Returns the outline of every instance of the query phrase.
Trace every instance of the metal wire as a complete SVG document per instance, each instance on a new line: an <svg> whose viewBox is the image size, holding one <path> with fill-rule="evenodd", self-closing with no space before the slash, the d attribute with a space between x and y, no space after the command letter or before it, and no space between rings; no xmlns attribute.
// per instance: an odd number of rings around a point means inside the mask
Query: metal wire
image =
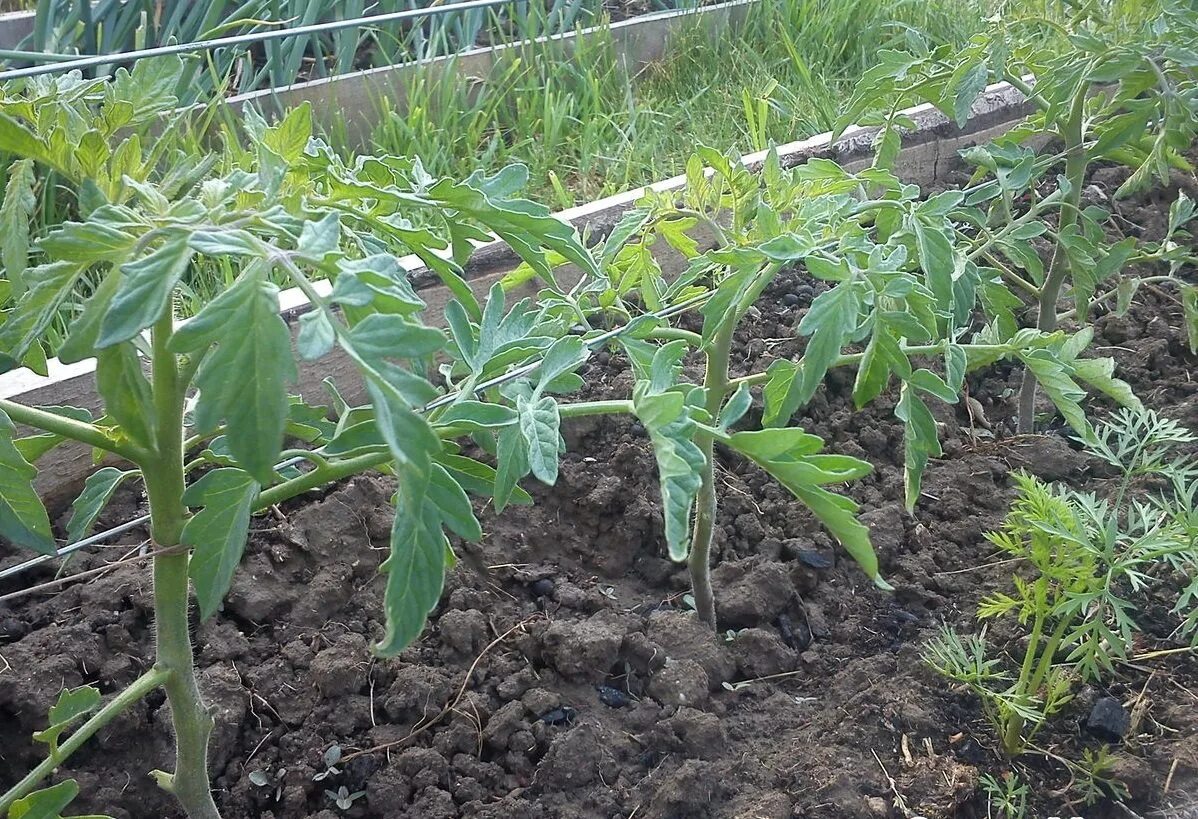
<svg viewBox="0 0 1198 819"><path fill-rule="evenodd" d="M0 570L0 580L6 579L54 559L66 556L76 551L107 540L113 537L150 522L150 515L146 514L135 518L84 539L58 549L56 553L51 555L41 555L10 567ZM296 457L282 462L276 466L276 471L304 462L304 458Z"/></svg>
<svg viewBox="0 0 1198 819"><path fill-rule="evenodd" d="M422 18L456 12L488 8L512 3L515 0L466 0L456 3L308 25L148 48L102 55L86 56L43 65L0 71L0 81L71 71L155 57L214 50L222 48L303 36Z"/></svg>
<svg viewBox="0 0 1198 819"><path fill-rule="evenodd" d="M54 555L41 555L0 571L0 581L16 575L55 559L66 556L76 551L104 541L149 522L150 515L143 515L136 518L61 548ZM712 295L710 291L653 313L647 313L624 325L584 341L584 345L590 348L596 347L622 335L643 321L667 319L707 300ZM472 392L476 394L532 373L541 366L542 361L534 361L477 384ZM445 395L414 411L424 414L440 407L454 403L462 394L461 390ZM282 462L275 467L277 471L306 461L301 457L295 457Z"/></svg>

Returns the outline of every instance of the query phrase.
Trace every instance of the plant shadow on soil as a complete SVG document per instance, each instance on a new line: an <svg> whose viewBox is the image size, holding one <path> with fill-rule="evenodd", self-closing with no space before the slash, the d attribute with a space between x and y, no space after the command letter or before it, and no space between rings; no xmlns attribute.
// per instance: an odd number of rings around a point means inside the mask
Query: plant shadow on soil
<svg viewBox="0 0 1198 819"><path fill-rule="evenodd" d="M935 676L919 659L920 646L944 621L971 632L978 598L1011 579L981 534L1000 525L1012 497L1012 469L1100 490L1104 473L1059 430L1026 439L1012 435L1017 368L1002 364L969 378L970 395L984 408L988 432L957 407L938 408L946 456L931 463L915 515L903 512L901 426L886 395L860 413L851 409L852 374L835 371L796 423L828 440L829 450L870 460L876 472L846 489L861 505L894 595L877 591L796 501L748 462L723 455L717 471L721 497L715 578L721 634L708 633L685 606L686 571L664 558L655 465L645 432L632 419L578 419L564 429L569 445L557 487L531 487L536 505L485 517L481 547L467 547L421 640L392 661L372 660L367 645L381 632L382 586L376 575L391 529L388 481L364 476L255 520L246 556L222 613L194 631L202 684L216 716L211 769L224 817L380 817L514 819L548 817L789 817L988 816L978 777L1007 770L974 698ZM110 693L144 671L152 642L149 567L140 562L59 591L0 604L0 780L11 783L36 762L40 750L29 740L62 687L94 682ZM1037 743L1070 760L1102 744L1080 727L1097 697L1114 694L1139 715L1128 740L1116 750L1116 768L1138 816L1179 816L1198 799L1198 661L1186 655L1121 668L1109 688L1082 687ZM119 718L61 771L78 778L83 794L73 809L127 817L177 816L177 809L145 774L172 761L164 697L156 693ZM1110 355L1145 403L1198 430L1198 393L1175 294L1144 289L1129 315L1097 318L1096 354ZM740 332L733 359L746 372L802 350L793 329L822 285L794 270L779 277ZM1031 815L1129 816L1117 804L1071 805L1070 775L1057 761L1030 753L1016 767L1031 789ZM624 359L601 351L585 365L587 399L626 395L632 382ZM1162 647L1176 623L1163 602L1144 603L1145 648ZM1159 232L1175 189L1135 201L1148 238ZM337 743L345 754L390 743L391 749L350 758L321 779L324 750ZM102 524L117 523L138 511L140 498L128 496L106 512ZM74 570L98 567L120 550L74 557ZM342 786L365 794L340 811L328 794ZM1113 190L1122 172L1099 170L1093 191ZM1000 642L1016 639L1011 629L991 632ZM5 547L5 564L27 556ZM729 684L785 674L729 690Z"/></svg>

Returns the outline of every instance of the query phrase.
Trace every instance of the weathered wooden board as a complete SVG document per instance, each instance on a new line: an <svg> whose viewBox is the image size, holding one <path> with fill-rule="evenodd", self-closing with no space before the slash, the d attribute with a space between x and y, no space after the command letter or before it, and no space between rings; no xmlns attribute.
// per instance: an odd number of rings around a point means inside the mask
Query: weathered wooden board
<svg viewBox="0 0 1198 819"><path fill-rule="evenodd" d="M17 11L0 14L0 49L14 50L33 30L35 14L31 11Z"/></svg>
<svg viewBox="0 0 1198 819"><path fill-rule="evenodd" d="M430 60L376 68L231 97L228 102L236 111L252 104L268 114L276 114L306 102L311 103L315 120L321 126L343 128L350 141L365 144L383 109L383 100L393 110L403 110L406 103L406 88L416 74L432 80L441 77L486 77L498 60L523 49L553 47L569 56L579 43L597 34L610 37L618 58L633 77L649 64L661 60L669 51L671 41L689 27L696 26L715 32L736 25L751 7L762 0L732 0L728 2L694 9L658 12L631 18L604 26L591 27L515 43L475 49Z"/></svg>

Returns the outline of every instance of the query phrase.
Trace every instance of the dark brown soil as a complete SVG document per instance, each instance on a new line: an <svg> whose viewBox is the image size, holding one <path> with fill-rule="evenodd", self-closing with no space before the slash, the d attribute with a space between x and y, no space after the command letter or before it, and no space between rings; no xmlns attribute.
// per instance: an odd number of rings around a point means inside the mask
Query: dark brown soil
<svg viewBox="0 0 1198 819"><path fill-rule="evenodd" d="M722 456L716 579L721 632L706 632L685 606L686 573L664 557L654 461L644 431L631 420L583 419L567 427L569 448L557 487L531 486L537 504L484 518L485 540L452 575L423 638L396 660L373 660L367 645L380 634L381 586L376 577L391 523L386 481L364 477L260 519L223 613L195 630L203 685L217 718L211 768L225 817L604 818L988 816L978 777L1008 771L974 698L927 671L919 658L921 644L945 621L970 631L979 596L1009 581L981 534L1000 525L1012 495L1009 472L1018 467L1081 487L1097 483L1094 465L1061 434L1013 438L1010 425L1019 372L1001 365L969 381L993 431L987 436L954 407L938 408L946 456L932 463L914 516L902 510L901 431L888 396L861 412L851 411L851 375L835 373L797 423L825 437L831 450L869 459L877 471L847 490L862 504L893 594L876 591L803 509L765 475L740 459ZM149 574L144 563L0 608L0 782L11 783L39 758L30 737L62 687L92 682L111 692L145 669L152 636ZM1037 744L1072 761L1103 744L1080 727L1097 697L1113 694L1138 715L1128 740L1113 749L1135 815L1157 815L1198 795L1198 661L1185 654L1121 667L1106 689L1084 688ZM129 818L178 815L146 773L172 764L166 708L156 694L120 718L70 764L84 795L72 809ZM1098 317L1098 351L1111 356L1146 403L1198 429L1198 391L1174 293L1146 290L1128 317ZM799 349L792 330L819 287L796 271L780 278L742 330L734 358L746 372ZM1114 804L1075 805L1068 771L1055 759L1032 752L1013 766L1031 787L1032 815L1129 816ZM592 396L627 394L629 374L620 356L599 353L586 371ZM1172 614L1152 599L1144 605L1145 650L1171 646ZM350 759L324 778L323 753L334 744ZM364 794L342 812L326 792L342 787ZM71 570L96 567L121 550L77 557ZM1141 203L1143 211L1168 209L1164 195Z"/></svg>

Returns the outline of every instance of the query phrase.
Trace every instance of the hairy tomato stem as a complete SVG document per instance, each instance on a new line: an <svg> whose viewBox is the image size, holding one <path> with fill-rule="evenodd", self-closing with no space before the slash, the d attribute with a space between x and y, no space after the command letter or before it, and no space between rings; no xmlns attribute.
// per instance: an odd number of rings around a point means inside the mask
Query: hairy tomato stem
<svg viewBox="0 0 1198 819"><path fill-rule="evenodd" d="M700 486L696 498L696 515L688 564L696 610L699 617L714 630L716 626L716 610L711 578L711 552L717 507L714 483L714 438L709 434L703 434L698 442L704 458ZM717 330L707 354L704 387L706 393L705 408L713 419L717 416L729 389L729 361L731 345L738 318L734 314L726 318Z"/></svg>
<svg viewBox="0 0 1198 819"><path fill-rule="evenodd" d="M189 626L188 552L156 555L153 568L157 665L169 674L164 683L176 737L176 762L174 774L155 773L159 784L174 795L191 819L219 819L219 813L212 798L207 769L208 742L215 721L203 704L196 678ZM150 463L143 466L151 519L151 535L158 548L179 546L186 514L182 499L185 486L183 440L183 418L186 383L181 381L175 356L168 348L173 318L169 309L154 327L152 335L152 371L156 452Z"/></svg>
<svg viewBox="0 0 1198 819"><path fill-rule="evenodd" d="M1070 188L1061 209L1057 232L1058 239L1054 252L1052 262L1041 289L1038 307L1037 328L1043 332L1052 332L1057 327L1057 302L1070 266L1063 238L1078 221L1082 190L1089 159L1084 143L1085 107L1089 86L1083 82L1075 92L1069 115L1063 130L1066 155L1065 176ZM1032 434L1035 427L1035 402L1038 383L1033 372L1025 365L1019 397L1018 434Z"/></svg>

